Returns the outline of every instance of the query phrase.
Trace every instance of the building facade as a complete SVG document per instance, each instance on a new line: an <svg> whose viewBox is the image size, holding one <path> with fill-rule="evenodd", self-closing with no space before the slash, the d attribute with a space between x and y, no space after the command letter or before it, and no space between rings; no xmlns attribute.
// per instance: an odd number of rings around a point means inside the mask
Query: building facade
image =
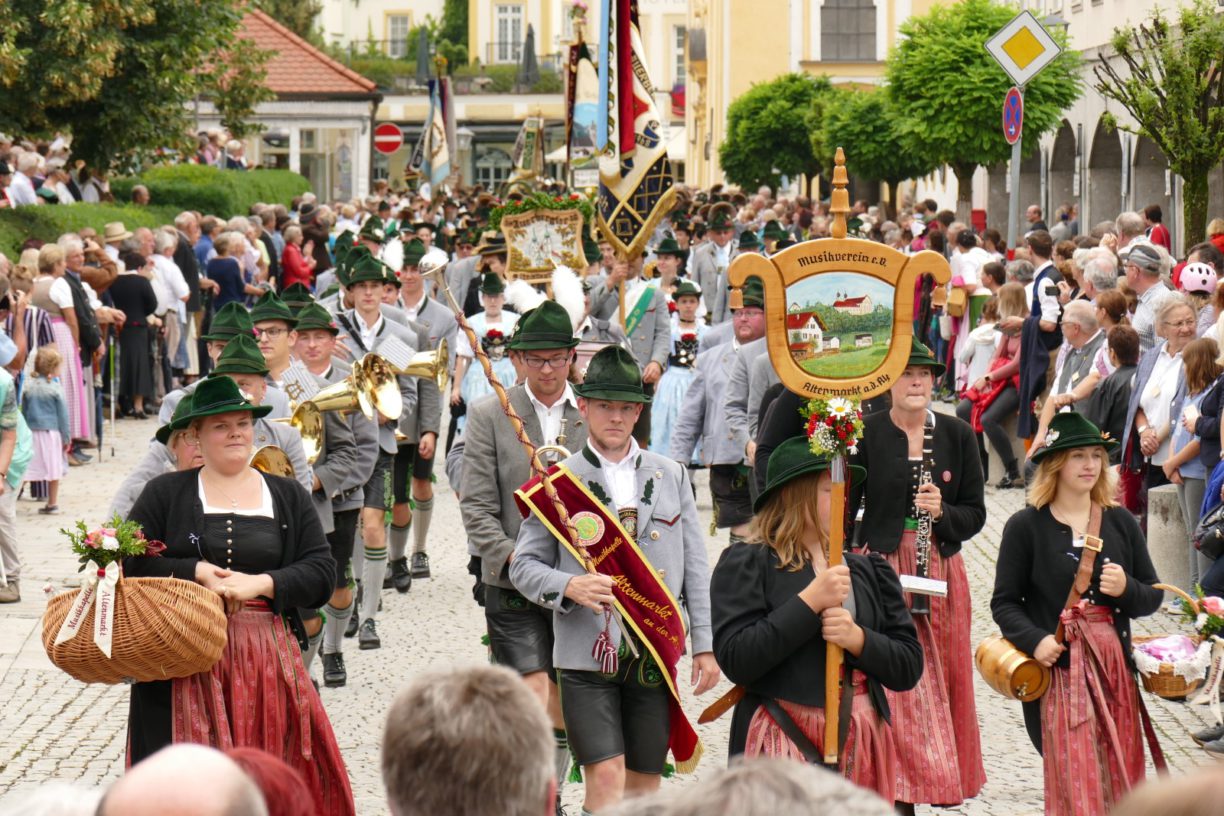
<svg viewBox="0 0 1224 816"><path fill-rule="evenodd" d="M318 24L324 43L357 53L374 52L395 58L415 57L416 44L408 41L409 32L415 27L424 24L429 17L440 22L443 9L443 0L323 0Z"/></svg>

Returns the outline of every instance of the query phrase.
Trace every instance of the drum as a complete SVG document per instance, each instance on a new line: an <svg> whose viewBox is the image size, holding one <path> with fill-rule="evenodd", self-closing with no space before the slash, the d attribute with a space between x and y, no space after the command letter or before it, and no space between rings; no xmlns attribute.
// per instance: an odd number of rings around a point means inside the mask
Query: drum
<svg viewBox="0 0 1224 816"><path fill-rule="evenodd" d="M978 646L975 653L975 662L978 672L989 686L1007 698L1028 702L1039 699L1048 689L1050 682L1050 671L1033 658L1020 650L1000 635L985 638Z"/></svg>

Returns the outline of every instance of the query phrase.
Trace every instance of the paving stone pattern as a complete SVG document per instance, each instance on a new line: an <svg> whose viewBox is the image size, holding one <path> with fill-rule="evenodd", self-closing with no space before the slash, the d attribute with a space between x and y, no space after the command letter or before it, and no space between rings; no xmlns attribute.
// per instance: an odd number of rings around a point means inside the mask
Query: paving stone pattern
<svg viewBox="0 0 1224 816"><path fill-rule="evenodd" d="M24 500L17 505L24 567L22 603L0 607L0 797L26 786L53 779L101 784L123 772L128 693L124 687L84 686L53 668L43 653L40 636L45 583L60 589L76 585L76 564L57 530L77 518L100 523L112 491L139 456L154 428L153 422L119 422L113 460L107 443L102 461L72 470L62 487L62 517L38 516L36 503ZM378 771L382 721L397 689L425 668L479 663L485 659L483 614L473 601L459 506L440 469L430 546L434 579L415 582L407 596L387 591L380 626L382 649L360 652L355 641L345 641L350 684L321 692L350 773L360 815L386 813ZM979 798L947 812L1004 816L1042 812L1041 761L1028 742L1019 705L1000 698L979 680L977 702L988 782ZM988 524L963 550L974 602L973 641L996 632L988 607L998 543L1005 520L1022 506L1022 492L987 490ZM1207 709L1145 697L1174 773L1214 763L1186 734L1206 723ZM700 730L707 752L697 775L666 780L665 785L689 785L725 764L729 716ZM1136 624L1136 632L1172 632L1180 625L1163 612ZM706 476L698 474L698 508L706 530L711 511ZM727 689L726 681L699 701L687 696L684 707L694 719L704 705ZM566 785L564 799L574 813L580 800L579 785ZM725 535L707 539L712 564L725 542ZM686 660L679 671L685 688L690 668Z"/></svg>

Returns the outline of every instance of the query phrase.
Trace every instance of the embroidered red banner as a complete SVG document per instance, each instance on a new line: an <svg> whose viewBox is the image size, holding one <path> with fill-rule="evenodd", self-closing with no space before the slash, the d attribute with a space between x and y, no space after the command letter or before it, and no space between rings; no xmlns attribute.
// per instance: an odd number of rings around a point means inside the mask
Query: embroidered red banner
<svg viewBox="0 0 1224 816"><path fill-rule="evenodd" d="M669 745L678 771L685 774L695 770L703 752L700 740L681 707L677 684L678 661L685 648L686 631L679 604L613 512L607 507L565 466L556 466L550 470L550 478L576 529L580 543L585 547L599 573L613 578L616 606L634 635L660 667L670 692L670 726ZM516 490L516 499L522 514L533 513L577 560L584 560L568 537L552 503L547 498L537 476Z"/></svg>

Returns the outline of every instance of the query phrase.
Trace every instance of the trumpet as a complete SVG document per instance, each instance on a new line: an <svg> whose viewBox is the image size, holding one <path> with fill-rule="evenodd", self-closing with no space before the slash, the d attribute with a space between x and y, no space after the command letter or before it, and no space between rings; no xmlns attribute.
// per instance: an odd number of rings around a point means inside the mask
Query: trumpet
<svg viewBox="0 0 1224 816"><path fill-rule="evenodd" d="M252 455L249 466L268 474L290 478L295 478L295 472L293 466L284 450L274 445L267 445L256 450Z"/></svg>

